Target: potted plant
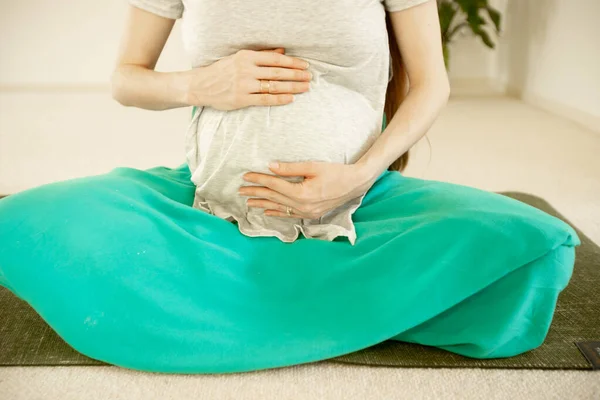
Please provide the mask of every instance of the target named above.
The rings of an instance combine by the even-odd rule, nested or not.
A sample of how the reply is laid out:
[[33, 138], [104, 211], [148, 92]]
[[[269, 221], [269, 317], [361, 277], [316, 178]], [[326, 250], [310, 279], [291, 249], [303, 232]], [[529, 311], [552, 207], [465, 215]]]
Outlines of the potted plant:
[[467, 29], [480, 38], [485, 45], [490, 48], [494, 48], [495, 44], [492, 40], [487, 29], [488, 19], [492, 23], [494, 32], [497, 36], [501, 30], [501, 15], [498, 10], [490, 6], [488, 0], [437, 0], [438, 10], [440, 21], [444, 59], [447, 69], [449, 65], [449, 45], [453, 40], [458, 32]]

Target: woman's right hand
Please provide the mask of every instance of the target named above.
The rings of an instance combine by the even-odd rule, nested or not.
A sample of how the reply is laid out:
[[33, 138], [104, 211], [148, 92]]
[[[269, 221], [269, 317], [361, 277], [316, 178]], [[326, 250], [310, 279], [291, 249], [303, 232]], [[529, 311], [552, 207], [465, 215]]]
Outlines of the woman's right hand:
[[[310, 87], [311, 73], [305, 70], [308, 66], [307, 62], [299, 58], [285, 55], [285, 50], [281, 48], [258, 51], [243, 49], [212, 64], [190, 70], [190, 77], [188, 89], [188, 105], [207, 106], [226, 111], [238, 109], [254, 105], [263, 106], [270, 106], [283, 105], [293, 102], [293, 95], [308, 91]], [[269, 93], [261, 93], [261, 79], [270, 81]]]

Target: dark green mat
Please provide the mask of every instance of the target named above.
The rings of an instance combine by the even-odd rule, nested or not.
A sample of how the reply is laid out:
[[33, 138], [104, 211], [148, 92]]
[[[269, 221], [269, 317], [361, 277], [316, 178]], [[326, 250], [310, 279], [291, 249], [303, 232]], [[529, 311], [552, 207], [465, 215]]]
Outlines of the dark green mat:
[[[546, 340], [542, 346], [519, 356], [502, 359], [472, 359], [432, 347], [393, 341], [387, 341], [360, 351], [327, 360], [331, 362], [403, 367], [447, 368], [452, 367], [475, 368], [574, 369], [592, 369], [591, 365], [578, 349], [575, 342], [600, 341], [600, 248], [578, 230], [582, 243], [577, 251], [575, 268], [572, 280], [559, 297], [554, 319]], [[72, 348], [61, 339], [29, 305], [4, 288], [0, 286], [0, 366], [67, 365], [106, 365], [102, 362], [86, 357]], [[530, 204], [562, 219], [567, 220], [542, 199], [531, 195], [510, 192], [504, 194]]]

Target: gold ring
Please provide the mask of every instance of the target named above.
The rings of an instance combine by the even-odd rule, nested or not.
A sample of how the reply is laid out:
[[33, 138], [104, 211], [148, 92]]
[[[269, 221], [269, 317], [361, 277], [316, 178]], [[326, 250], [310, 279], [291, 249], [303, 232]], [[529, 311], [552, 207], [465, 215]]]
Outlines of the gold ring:
[[[270, 93], [270, 81], [266, 80], [260, 80], [260, 89], [261, 93]], [[266, 83], [266, 88], [265, 86]]]
[[292, 212], [292, 208], [288, 206], [286, 208], [286, 212], [288, 216], [291, 216]]

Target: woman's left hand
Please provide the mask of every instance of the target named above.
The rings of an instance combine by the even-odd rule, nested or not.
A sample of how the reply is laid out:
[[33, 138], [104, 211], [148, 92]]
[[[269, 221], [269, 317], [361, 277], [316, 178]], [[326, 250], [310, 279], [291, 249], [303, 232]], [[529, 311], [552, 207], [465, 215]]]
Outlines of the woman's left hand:
[[[265, 215], [294, 218], [317, 219], [334, 209], [353, 199], [366, 193], [378, 177], [367, 174], [362, 165], [312, 161], [308, 162], [278, 163], [274, 166], [269, 165], [269, 169], [279, 176], [301, 176], [305, 179], [301, 182], [291, 182], [276, 176], [255, 172], [250, 172], [243, 175], [245, 180], [262, 186], [242, 186], [238, 193], [244, 196], [252, 196], [257, 198], [248, 199], [248, 207], [265, 208]], [[286, 212], [288, 206], [292, 208], [292, 212], [290, 216]]]

